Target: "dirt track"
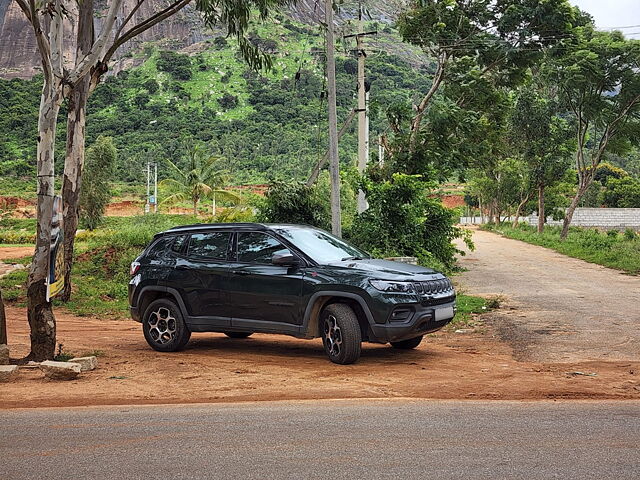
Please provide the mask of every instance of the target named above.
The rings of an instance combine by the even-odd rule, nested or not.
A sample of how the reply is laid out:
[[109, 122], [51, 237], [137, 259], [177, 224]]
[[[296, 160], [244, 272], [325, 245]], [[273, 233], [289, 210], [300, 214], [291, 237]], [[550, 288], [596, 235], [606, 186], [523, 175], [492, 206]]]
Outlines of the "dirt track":
[[514, 348], [517, 358], [524, 360], [565, 362], [590, 360], [640, 361], [640, 277], [628, 275], [618, 271], [564, 256], [548, 249], [505, 238], [493, 233], [475, 230], [476, 251], [461, 259], [461, 264], [469, 270], [462, 275], [461, 281], [469, 293], [486, 296], [499, 295], [504, 298], [504, 307], [490, 315], [490, 324], [494, 326], [498, 335]]

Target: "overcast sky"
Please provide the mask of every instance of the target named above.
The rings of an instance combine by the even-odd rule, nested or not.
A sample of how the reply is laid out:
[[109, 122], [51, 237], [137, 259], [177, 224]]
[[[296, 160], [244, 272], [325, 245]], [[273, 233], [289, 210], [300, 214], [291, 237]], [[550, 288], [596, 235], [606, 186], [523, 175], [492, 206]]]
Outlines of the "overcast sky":
[[[613, 27], [617, 27], [630, 37], [636, 38], [640, 38], [640, 0], [570, 0], [570, 3], [577, 6], [591, 14], [594, 18], [597, 26], [601, 29], [609, 29]], [[619, 27], [633, 26], [633, 28], [619, 28]]]

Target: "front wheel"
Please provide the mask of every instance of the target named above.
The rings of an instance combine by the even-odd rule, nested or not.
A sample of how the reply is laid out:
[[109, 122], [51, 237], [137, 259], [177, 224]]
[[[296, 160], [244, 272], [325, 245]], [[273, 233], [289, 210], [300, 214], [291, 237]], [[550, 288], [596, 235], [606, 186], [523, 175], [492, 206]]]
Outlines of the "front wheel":
[[153, 349], [163, 352], [171, 352], [183, 349], [190, 339], [191, 333], [185, 323], [179, 308], [173, 301], [164, 298], [156, 300], [149, 305], [144, 315], [143, 324], [143, 331], [146, 341]]
[[322, 334], [323, 343], [325, 351], [331, 361], [335, 363], [344, 365], [353, 363], [358, 360], [361, 350], [361, 344], [362, 340], [360, 326], [356, 315], [352, 308], [347, 305], [335, 303], [330, 305], [324, 309], [321, 316]]
[[413, 349], [417, 347], [421, 342], [423, 338], [423, 336], [419, 336], [414, 338], [397, 342], [391, 342], [391, 344], [394, 348], [403, 349]]

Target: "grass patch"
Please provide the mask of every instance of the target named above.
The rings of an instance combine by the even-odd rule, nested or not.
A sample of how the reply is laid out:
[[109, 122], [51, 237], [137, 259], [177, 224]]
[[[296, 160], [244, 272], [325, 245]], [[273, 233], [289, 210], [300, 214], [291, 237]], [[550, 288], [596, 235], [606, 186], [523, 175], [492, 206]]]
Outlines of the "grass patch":
[[475, 296], [467, 295], [463, 293], [458, 293], [457, 298], [457, 312], [454, 318], [450, 324], [450, 327], [457, 328], [464, 326], [475, 326], [474, 315], [485, 313], [490, 310], [487, 306], [487, 301], [483, 298]]
[[506, 224], [500, 225], [484, 225], [482, 229], [500, 234], [506, 237], [549, 248], [565, 255], [608, 267], [624, 271], [635, 275], [640, 274], [640, 235], [631, 231], [621, 232], [613, 231], [603, 232], [596, 229], [588, 229], [576, 227], [571, 227], [566, 241], [560, 241], [561, 226], [547, 226], [542, 234], [538, 234], [535, 228], [525, 224], [521, 224], [515, 228]]

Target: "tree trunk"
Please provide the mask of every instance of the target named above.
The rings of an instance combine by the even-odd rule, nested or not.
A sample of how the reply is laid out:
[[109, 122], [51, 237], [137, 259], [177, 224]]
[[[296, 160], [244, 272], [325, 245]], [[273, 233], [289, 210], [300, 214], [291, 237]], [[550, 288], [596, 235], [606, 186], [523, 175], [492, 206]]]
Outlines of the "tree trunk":
[[571, 202], [570, 206], [568, 208], [564, 219], [562, 231], [560, 237], [561, 240], [565, 240], [567, 237], [569, 228], [575, 211], [582, 197], [586, 191], [588, 187], [588, 185], [584, 187], [580, 186]]
[[530, 193], [525, 196], [525, 197], [518, 205], [515, 213], [515, 217], [512, 224], [512, 227], [515, 228], [518, 226], [520, 215], [521, 217], [522, 211], [522, 210], [531, 197], [531, 193]]
[[537, 230], [538, 234], [543, 234], [546, 220], [545, 203], [545, 199], [544, 195], [545, 191], [545, 187], [542, 183], [538, 187], [538, 223]]
[[8, 344], [7, 336], [6, 317], [3, 299], [1, 289], [0, 291], [0, 345], [4, 344]]
[[[64, 250], [64, 289], [59, 298], [66, 302], [70, 300], [71, 294], [71, 275], [75, 237], [77, 230], [79, 214], [79, 202], [82, 174], [85, 152], [85, 139], [86, 107], [89, 95], [91, 75], [86, 74], [72, 90], [69, 99], [67, 121], [66, 151], [62, 191], [63, 206]], [[93, 22], [93, 0], [85, 0], [79, 4], [79, 12], [76, 57], [77, 61], [90, 51], [94, 39]]]
[[56, 325], [51, 303], [46, 300], [46, 280], [49, 270], [49, 261], [54, 195], [54, 156], [57, 116], [60, 108], [62, 88], [55, 79], [45, 82], [41, 99], [38, 124], [37, 164], [38, 181], [36, 246], [27, 282], [27, 312], [31, 335], [31, 351], [26, 359], [40, 361], [53, 358], [55, 350], [56, 336]]
[[196, 216], [197, 216], [198, 212], [197, 207], [197, 201], [193, 201], [193, 215]]

